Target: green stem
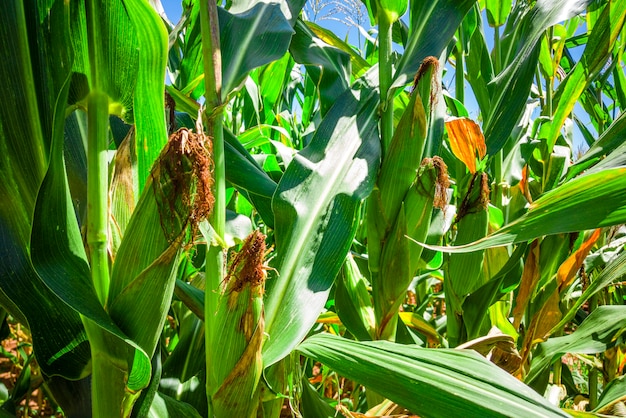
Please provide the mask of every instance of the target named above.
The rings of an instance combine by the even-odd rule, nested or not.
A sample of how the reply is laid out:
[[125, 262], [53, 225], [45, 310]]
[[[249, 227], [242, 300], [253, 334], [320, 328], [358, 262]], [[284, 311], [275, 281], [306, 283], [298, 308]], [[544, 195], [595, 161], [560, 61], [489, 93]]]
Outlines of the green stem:
[[126, 384], [128, 377], [129, 366], [127, 361], [128, 355], [128, 347], [115, 337], [87, 318], [82, 318], [91, 347], [92, 355], [91, 361], [92, 407], [92, 414], [93, 418], [127, 417], [131, 414], [133, 407], [141, 392], [133, 392], [127, 389]]
[[89, 0], [86, 4], [88, 23], [88, 49], [90, 64], [90, 93], [88, 97], [88, 135], [87, 158], [88, 169], [87, 180], [87, 242], [90, 257], [92, 282], [102, 306], [106, 305], [110, 281], [107, 249], [108, 243], [108, 163], [107, 155], [108, 145], [108, 96], [101, 88], [104, 84], [103, 75], [100, 69], [104, 68], [102, 52], [99, 47], [101, 38], [100, 21], [101, 11], [99, 2]]
[[[225, 184], [225, 171], [223, 125], [221, 59], [219, 29], [219, 24], [217, 14], [217, 4], [213, 1], [200, 1], [200, 13], [205, 81], [205, 96], [206, 110], [203, 118], [210, 134], [212, 136], [214, 165], [214, 190], [215, 204], [209, 220], [219, 238], [223, 238], [225, 230], [226, 199]], [[208, 402], [209, 416], [213, 415], [212, 398], [218, 388], [218, 380], [213, 370], [212, 363], [216, 360], [215, 351], [215, 345], [216, 335], [219, 330], [215, 329], [215, 315], [217, 311], [221, 293], [220, 288], [225, 276], [224, 267], [224, 250], [219, 244], [209, 243], [206, 261], [205, 320], [205, 331], [207, 374], [206, 390]]]
[[494, 172], [494, 180], [493, 199], [494, 205], [500, 209], [503, 209], [502, 205], [503, 201], [502, 175], [503, 151], [499, 150], [494, 157], [494, 166], [493, 164]]
[[499, 74], [501, 67], [501, 52], [500, 39], [499, 28], [497, 25], [494, 29], [494, 47], [493, 51], [494, 59], [494, 73]]
[[[591, 365], [589, 371], [588, 377], [589, 395], [589, 406], [590, 410], [594, 409], [598, 404], [598, 370], [595, 365]], [[598, 307], [598, 296], [599, 295], [595, 294], [589, 298], [589, 315]]]
[[[553, 98], [552, 100], [553, 92], [553, 77], [551, 76], [546, 79], [546, 104], [549, 118], [553, 116]], [[554, 28], [550, 27], [546, 36], [548, 37], [548, 45], [552, 45], [553, 33], [553, 29]]]
[[553, 81], [550, 77], [546, 81], [546, 107], [548, 116], [551, 117], [553, 116], [553, 90]]
[[[563, 366], [562, 359], [560, 356], [557, 361], [554, 363], [553, 370], [553, 384], [557, 385], [561, 385], [562, 379], [562, 370]], [[562, 336], [563, 334], [563, 328], [553, 335], [556, 337]]]
[[381, 138], [382, 146], [384, 156], [389, 148], [393, 134], [393, 95], [391, 91], [392, 73], [392, 63], [391, 59], [392, 47], [392, 23], [390, 18], [380, 6], [378, 9], [379, 33], [379, 73], [380, 95]]
[[598, 404], [598, 369], [594, 366], [590, 366], [589, 375], [588, 374], [589, 382], [589, 409], [592, 410], [596, 408]]
[[88, 185], [87, 206], [87, 240], [90, 256], [92, 281], [98, 297], [104, 307], [107, 300], [110, 280], [107, 247], [108, 197], [108, 163], [107, 159], [108, 139], [108, 98], [106, 94], [94, 90], [88, 97], [88, 143], [87, 156], [88, 170], [87, 181]]
[[460, 102], [464, 104], [464, 55], [462, 49], [457, 48], [455, 52], [456, 67], [455, 70], [455, 87], [456, 97]]
[[535, 74], [537, 87], [538, 89], [539, 94], [540, 106], [542, 109], [545, 105], [545, 99], [543, 93], [543, 89], [541, 85], [541, 80], [540, 71], [538, 67], [537, 68]]

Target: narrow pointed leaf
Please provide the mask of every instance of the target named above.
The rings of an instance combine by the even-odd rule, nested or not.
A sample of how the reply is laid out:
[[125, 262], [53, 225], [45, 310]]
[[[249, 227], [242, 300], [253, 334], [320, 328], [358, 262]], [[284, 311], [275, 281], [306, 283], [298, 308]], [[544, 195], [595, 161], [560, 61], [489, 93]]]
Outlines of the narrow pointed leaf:
[[505, 417], [509, 416], [540, 417], [566, 417], [566, 415], [533, 390], [473, 351], [441, 349], [426, 349], [408, 345], [400, 345], [384, 341], [358, 342], [327, 334], [319, 334], [305, 340], [298, 348], [299, 352], [331, 368], [341, 375], [361, 383], [369, 388], [417, 414], [430, 417], [462, 416], [467, 417]]
[[614, 411], [613, 406], [618, 403], [622, 403], [626, 396], [626, 376], [622, 375], [609, 382], [604, 389], [596, 407], [593, 411], [602, 414], [610, 414]]
[[310, 145], [295, 156], [282, 178], [274, 198], [276, 258], [273, 264], [278, 274], [270, 274], [267, 284], [266, 315], [266, 331], [269, 336], [264, 347], [264, 362], [267, 367], [286, 356], [307, 333], [322, 310], [330, 289], [351, 244], [356, 228], [356, 212], [361, 202], [371, 191], [380, 154], [376, 117], [377, 97], [372, 90], [350, 91], [343, 94], [320, 125]]
[[352, 75], [356, 78], [360, 77], [367, 69], [371, 67], [371, 64], [369, 63], [356, 52], [354, 48], [347, 43], [338, 38], [337, 35], [330, 30], [324, 28], [310, 21], [306, 21], [305, 24], [318, 38], [327, 44], [343, 51], [349, 54], [352, 70]]
[[613, 154], [616, 149], [625, 142], [624, 139], [626, 131], [626, 112], [622, 112], [613, 122], [591, 146], [579, 160], [574, 165], [569, 168], [569, 172], [575, 174], [581, 171], [591, 162], [596, 161], [603, 157]]

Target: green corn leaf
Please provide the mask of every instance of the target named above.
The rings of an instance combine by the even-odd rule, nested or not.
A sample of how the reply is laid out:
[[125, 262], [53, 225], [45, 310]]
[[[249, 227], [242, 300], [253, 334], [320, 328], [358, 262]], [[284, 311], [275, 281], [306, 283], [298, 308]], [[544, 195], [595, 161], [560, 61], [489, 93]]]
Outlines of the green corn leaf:
[[336, 101], [348, 88], [350, 84], [351, 66], [350, 54], [336, 47], [327, 44], [322, 40], [303, 22], [298, 20], [294, 28], [295, 32], [289, 50], [295, 61], [307, 67], [307, 73], [315, 83], [319, 91], [322, 116], [326, 114]]
[[[271, 1], [280, 5], [280, 9], [284, 16], [291, 26], [294, 26], [299, 15], [307, 0], [276, 0], [278, 1]], [[238, 0], [229, 4], [229, 10], [233, 13], [241, 13], [252, 8], [254, 6], [259, 3], [268, 3], [268, 0]]]
[[326, 365], [349, 379], [356, 380], [369, 388], [417, 414], [432, 417], [464, 416], [469, 417], [504, 417], [508, 416], [541, 417], [564, 417], [568, 416], [524, 384], [473, 351], [440, 349], [426, 349], [408, 345], [401, 345], [384, 341], [358, 342], [327, 334], [319, 334], [306, 339], [298, 348], [299, 352]]
[[[205, 380], [206, 368], [206, 357], [197, 353], [204, 353], [205, 345], [204, 323], [193, 312], [174, 302], [172, 308], [179, 323], [178, 344], [163, 363], [163, 371], [159, 391], [178, 400], [194, 406], [197, 411], [207, 411], [207, 400]], [[192, 283], [197, 286], [203, 285], [204, 277], [198, 276]]]
[[287, 50], [293, 33], [291, 25], [281, 10], [280, 5], [273, 3], [258, 2], [251, 8], [235, 15], [218, 7], [220, 26], [220, 34], [223, 76], [222, 84], [224, 100], [245, 78], [252, 69], [262, 66], [283, 56]]
[[306, 21], [305, 24], [313, 33], [318, 38], [330, 46], [337, 48], [348, 54], [349, 53], [353, 77], [358, 78], [363, 75], [364, 72], [371, 67], [371, 64], [359, 55], [352, 46], [338, 38], [333, 32], [318, 25], [310, 21]]
[[151, 404], [148, 412], [145, 418], [200, 418], [201, 416], [198, 411], [188, 404], [177, 400], [164, 394], [157, 392]]
[[[282, 57], [286, 52], [293, 33], [293, 21], [304, 4], [303, 0], [287, 2], [238, 2], [228, 11], [218, 7], [218, 16], [220, 28], [220, 35], [222, 67], [222, 99], [226, 102], [229, 95], [241, 85], [251, 70], [262, 66]], [[193, 1], [183, 47], [183, 55], [180, 74], [176, 80], [176, 88], [195, 99], [203, 94], [203, 65], [199, 11], [199, 1]]]
[[267, 284], [266, 311], [266, 331], [269, 336], [264, 347], [264, 362], [267, 367], [286, 356], [307, 333], [321, 312], [332, 284], [345, 258], [356, 229], [355, 217], [360, 203], [371, 191], [380, 153], [376, 118], [377, 98], [373, 91], [365, 89], [361, 91], [349, 90], [343, 94], [321, 123], [310, 145], [295, 155], [280, 182], [274, 198], [276, 257], [273, 264], [279, 275], [270, 274]]
[[[276, 118], [274, 113], [278, 113], [277, 103], [280, 103], [281, 97], [289, 80], [290, 74], [294, 64], [293, 58], [286, 52], [281, 59], [272, 62], [261, 68], [258, 74], [258, 80], [259, 94], [263, 102], [262, 107], [264, 114], [264, 122], [267, 124], [275, 122]], [[275, 129], [276, 126], [268, 125], [268, 129]], [[252, 124], [246, 124], [246, 126], [252, 126]]]
[[302, 391], [301, 408], [300, 408], [304, 418], [308, 418], [335, 417], [336, 410], [325, 400], [321, 396], [315, 389], [307, 379], [303, 378], [302, 381]]
[[[63, 119], [71, 66], [71, 50], [69, 42], [69, 24], [66, 5], [57, 2], [49, 10], [36, 2], [9, 1], [4, 4], [0, 24], [5, 31], [2, 38], [8, 47], [4, 49], [7, 54], [0, 64], [0, 74], [5, 81], [0, 85], [0, 93], [12, 98], [12, 105], [0, 107], [0, 173], [4, 179], [0, 184], [0, 195], [5, 203], [0, 208], [0, 299], [4, 308], [30, 328], [39, 363], [43, 373], [76, 379], [85, 374], [89, 358], [89, 350], [79, 316], [47, 287], [32, 265], [30, 252], [31, 230], [37, 195], [47, 169], [52, 138], [63, 136]], [[49, 61], [65, 65], [48, 66]]]
[[[134, 30], [134, 35], [121, 30], [111, 24], [111, 31], [117, 31], [119, 36], [125, 41], [123, 50], [133, 51], [128, 43], [128, 39], [137, 38], [138, 60], [136, 67], [128, 67], [120, 66], [119, 62], [115, 60], [108, 62], [108, 66], [113, 68], [122, 67], [125, 73], [136, 77], [136, 85], [133, 91], [133, 113], [139, 117], [134, 119], [136, 131], [136, 144], [138, 172], [139, 192], [143, 190], [148, 175], [151, 168], [167, 141], [167, 132], [164, 116], [164, 87], [165, 69], [167, 58], [167, 34], [161, 18], [148, 3], [142, 0], [123, 0], [123, 7]], [[125, 90], [127, 85], [120, 85], [120, 89]]]
[[342, 267], [340, 275], [335, 284], [335, 303], [336, 311], [343, 325], [359, 340], [368, 340], [373, 339], [375, 330], [375, 316], [370, 294], [367, 288], [367, 284], [351, 254], [349, 253]]
[[600, 353], [618, 344], [624, 344], [624, 330], [626, 322], [626, 306], [604, 305], [596, 308], [583, 322], [574, 333], [561, 337], [554, 337], [545, 342], [540, 344], [534, 353], [530, 371], [524, 380], [530, 383], [535, 379], [556, 359], [566, 353], [591, 354]]
[[[189, 2], [187, 13], [181, 17], [182, 25], [185, 28], [182, 42], [179, 40], [170, 50], [170, 54], [174, 51], [176, 51], [175, 57], [177, 64], [173, 70], [173, 86], [166, 86], [166, 88], [174, 98], [175, 96], [170, 90], [170, 88], [180, 93], [180, 96], [191, 99], [195, 101], [203, 94], [204, 88], [202, 52], [202, 43], [200, 21], [199, 17], [200, 5], [199, 1]], [[197, 111], [193, 112], [183, 109], [177, 97], [177, 108], [190, 114], [197, 114]]]
[[252, 203], [264, 221], [266, 225], [273, 227], [274, 223], [274, 216], [271, 207], [271, 199], [278, 185], [263, 170], [232, 133], [224, 128], [224, 142], [226, 171], [226, 179], [240, 190], [246, 192], [248, 200]]
[[389, 19], [391, 23], [398, 21], [405, 13], [408, 7], [408, 0], [378, 0], [377, 6], [383, 9], [386, 14], [389, 15]]
[[488, 22], [491, 27], [497, 27], [501, 26], [505, 23], [508, 16], [511, 10], [511, 0], [486, 0], [485, 2]]
[[176, 295], [199, 319], [204, 320], [204, 302], [205, 296], [203, 291], [187, 283], [180, 280], [176, 280], [176, 286], [175, 291]]
[[[89, 63], [89, 57], [86, 32], [87, 23], [83, 20], [76, 23], [74, 29], [74, 42], [77, 55], [75, 70], [84, 74], [93, 88], [92, 74], [97, 67], [99, 87], [110, 97], [112, 111], [128, 120], [136, 122], [136, 142], [139, 190], [143, 189], [151, 167], [167, 140], [164, 116], [164, 81], [167, 52], [167, 34], [161, 19], [150, 5], [140, 0], [124, 0], [123, 2], [103, 3], [97, 6], [98, 21], [93, 29], [100, 42], [95, 50], [94, 56], [97, 62]], [[142, 115], [135, 121], [134, 114]]]
[[553, 148], [565, 121], [572, 111], [578, 99], [585, 89], [594, 79], [604, 67], [607, 61], [612, 55], [614, 45], [626, 19], [626, 1], [620, 0], [614, 0], [607, 3], [593, 29], [581, 58], [564, 80], [560, 83], [554, 97], [555, 111], [546, 136], [549, 152]]
[[464, 252], [480, 250], [493, 247], [529, 241], [545, 235], [579, 231], [620, 224], [626, 222], [626, 168], [620, 167], [599, 171], [581, 176], [560, 186], [545, 194], [530, 205], [528, 212], [496, 232], [482, 239], [469, 244], [456, 247], [443, 247], [425, 246], [436, 250], [450, 252]]
[[534, 7], [525, 14], [519, 25], [517, 43], [520, 47], [508, 55], [515, 57], [502, 72], [491, 82], [490, 89], [493, 93], [490, 105], [491, 109], [486, 118], [484, 129], [484, 134], [487, 141], [487, 154], [493, 155], [505, 145], [512, 131], [516, 125], [525, 106], [534, 77], [540, 49], [539, 42], [546, 29], [564, 20], [581, 13], [591, 0], [567, 0], [555, 1], [543, 0], [536, 3]]
[[568, 169], [568, 177], [572, 177], [587, 168], [590, 163], [596, 162], [601, 158], [614, 155], [618, 156], [624, 153], [617, 151], [624, 143], [624, 132], [626, 132], [626, 112], [622, 112], [613, 122], [591, 146], [587, 152]]
[[[491, 97], [492, 93], [489, 84], [492, 80], [494, 76], [493, 65], [483, 30], [475, 30], [470, 39], [470, 53], [466, 56], [467, 70], [467, 80], [471, 86], [482, 114], [485, 115], [489, 114]], [[482, 17], [478, 13], [479, 24], [482, 28]]]
[[428, 2], [413, 1], [410, 6], [410, 36], [404, 52], [396, 67], [391, 87], [403, 87], [413, 78], [423, 60], [429, 56], [439, 57], [450, 41], [465, 15], [475, 2], [471, 0], [440, 0]]

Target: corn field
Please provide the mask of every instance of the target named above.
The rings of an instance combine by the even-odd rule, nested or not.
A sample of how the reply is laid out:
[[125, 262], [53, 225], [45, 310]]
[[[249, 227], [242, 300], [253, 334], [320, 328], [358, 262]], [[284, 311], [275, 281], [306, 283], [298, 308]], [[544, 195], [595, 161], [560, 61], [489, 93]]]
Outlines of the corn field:
[[[14, 340], [17, 328], [25, 337], [10, 357], [16, 371], [11, 385], [0, 384], [0, 416], [37, 416], [23, 402], [37, 389], [58, 417], [353, 417], [376, 416], [462, 417], [585, 417], [626, 416], [626, 76], [626, 0], [367, 0], [331, 3], [334, 25], [322, 25], [323, 2], [300, 0], [182, 0], [181, 20], [172, 21], [159, 0], [4, 0], [0, 17], [0, 96], [0, 339]], [[335, 30], [342, 17], [352, 30], [350, 38]]]

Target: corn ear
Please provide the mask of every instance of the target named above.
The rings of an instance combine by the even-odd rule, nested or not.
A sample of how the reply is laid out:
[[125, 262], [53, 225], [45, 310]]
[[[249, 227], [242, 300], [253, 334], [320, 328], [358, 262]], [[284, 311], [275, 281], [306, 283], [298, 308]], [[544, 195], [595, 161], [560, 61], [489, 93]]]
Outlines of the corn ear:
[[380, 190], [376, 185], [367, 200], [367, 209], [366, 213], [367, 223], [367, 236], [368, 258], [368, 264], [371, 275], [374, 276], [378, 275], [380, 270], [380, 261], [383, 241], [387, 233], [389, 222], [384, 217]]
[[407, 228], [404, 205], [402, 204], [393, 229], [384, 243], [381, 264], [381, 274], [373, 282], [374, 307], [377, 319], [377, 339], [394, 340], [397, 326], [397, 312], [412, 276], [409, 269], [409, 244], [406, 238]]
[[441, 93], [437, 59], [433, 57], [427, 57], [423, 62], [415, 78], [414, 90], [396, 128], [388, 150], [383, 160], [376, 186], [368, 200], [367, 214], [368, 252], [370, 270], [375, 276], [380, 270], [381, 244], [393, 228], [401, 205], [407, 192], [413, 183], [423, 157], [427, 139], [438, 132], [441, 137], [444, 129], [429, 129], [434, 127], [434, 118], [433, 113], [437, 104], [440, 100]]
[[264, 332], [263, 297], [266, 274], [262, 263], [265, 253], [265, 235], [255, 230], [244, 242], [240, 251], [232, 257], [215, 320], [216, 327], [219, 331], [216, 352], [216, 361], [207, 366], [210, 374], [208, 384], [214, 416], [219, 417], [233, 416], [248, 417], [256, 416], [259, 400], [259, 382], [262, 371], [261, 350]]
[[[405, 207], [408, 227], [407, 234], [412, 240], [419, 242], [425, 242], [430, 228], [433, 208], [444, 210], [447, 204], [447, 190], [449, 186], [449, 181], [446, 163], [439, 157], [425, 158], [422, 162], [415, 181], [405, 197]], [[409, 245], [410, 255], [410, 270], [412, 275], [417, 272], [423, 247], [411, 241]]]
[[106, 308], [114, 322], [134, 341], [150, 355], [154, 352], [167, 312], [175, 286], [175, 274], [177, 267], [177, 258], [184, 246], [190, 242], [198, 222], [206, 217], [212, 208], [213, 198], [210, 188], [212, 183], [210, 151], [205, 137], [185, 130], [181, 130], [172, 135], [153, 168], [141, 198], [127, 226], [112, 269], [109, 297]]
[[438, 68], [438, 60], [433, 57], [428, 57], [423, 62], [415, 78], [413, 91], [409, 102], [397, 126], [388, 152], [383, 161], [378, 181], [382, 202], [384, 202], [384, 219], [389, 220], [391, 224], [408, 189], [415, 180], [415, 176], [423, 157], [426, 140], [433, 117], [432, 113], [441, 93], [439, 85]]
[[441, 72], [439, 61], [434, 56], [428, 56], [422, 63], [414, 79], [414, 91], [418, 92], [425, 110], [427, 125], [427, 134], [424, 149], [422, 153], [423, 157], [432, 157], [440, 153], [440, 148], [442, 144], [445, 130], [444, 122], [444, 118], [447, 114], [445, 102], [442, 96], [442, 89]]
[[414, 182], [406, 194], [393, 229], [385, 241], [382, 254], [381, 277], [373, 281], [374, 302], [377, 319], [377, 337], [384, 339], [393, 339], [397, 323], [397, 311], [404, 298], [407, 289], [417, 269], [422, 251], [422, 247], [408, 239], [407, 236], [418, 242], [424, 242], [429, 230], [432, 214], [433, 206], [444, 207], [446, 200], [445, 194], [448, 186], [447, 170], [444, 162], [438, 157], [425, 159], [422, 163]]
[[[448, 338], [451, 346], [456, 346], [464, 337], [465, 333], [462, 319], [463, 313], [462, 304], [466, 297], [484, 284], [482, 277], [482, 268], [484, 257], [484, 249], [475, 252], [465, 253], [456, 253], [450, 254], [444, 283], [448, 320]], [[488, 178], [485, 173], [477, 172], [472, 178], [466, 195], [460, 207], [457, 215], [455, 245], [461, 245], [475, 241], [486, 236], [488, 232], [489, 216], [488, 208], [489, 196]]]

